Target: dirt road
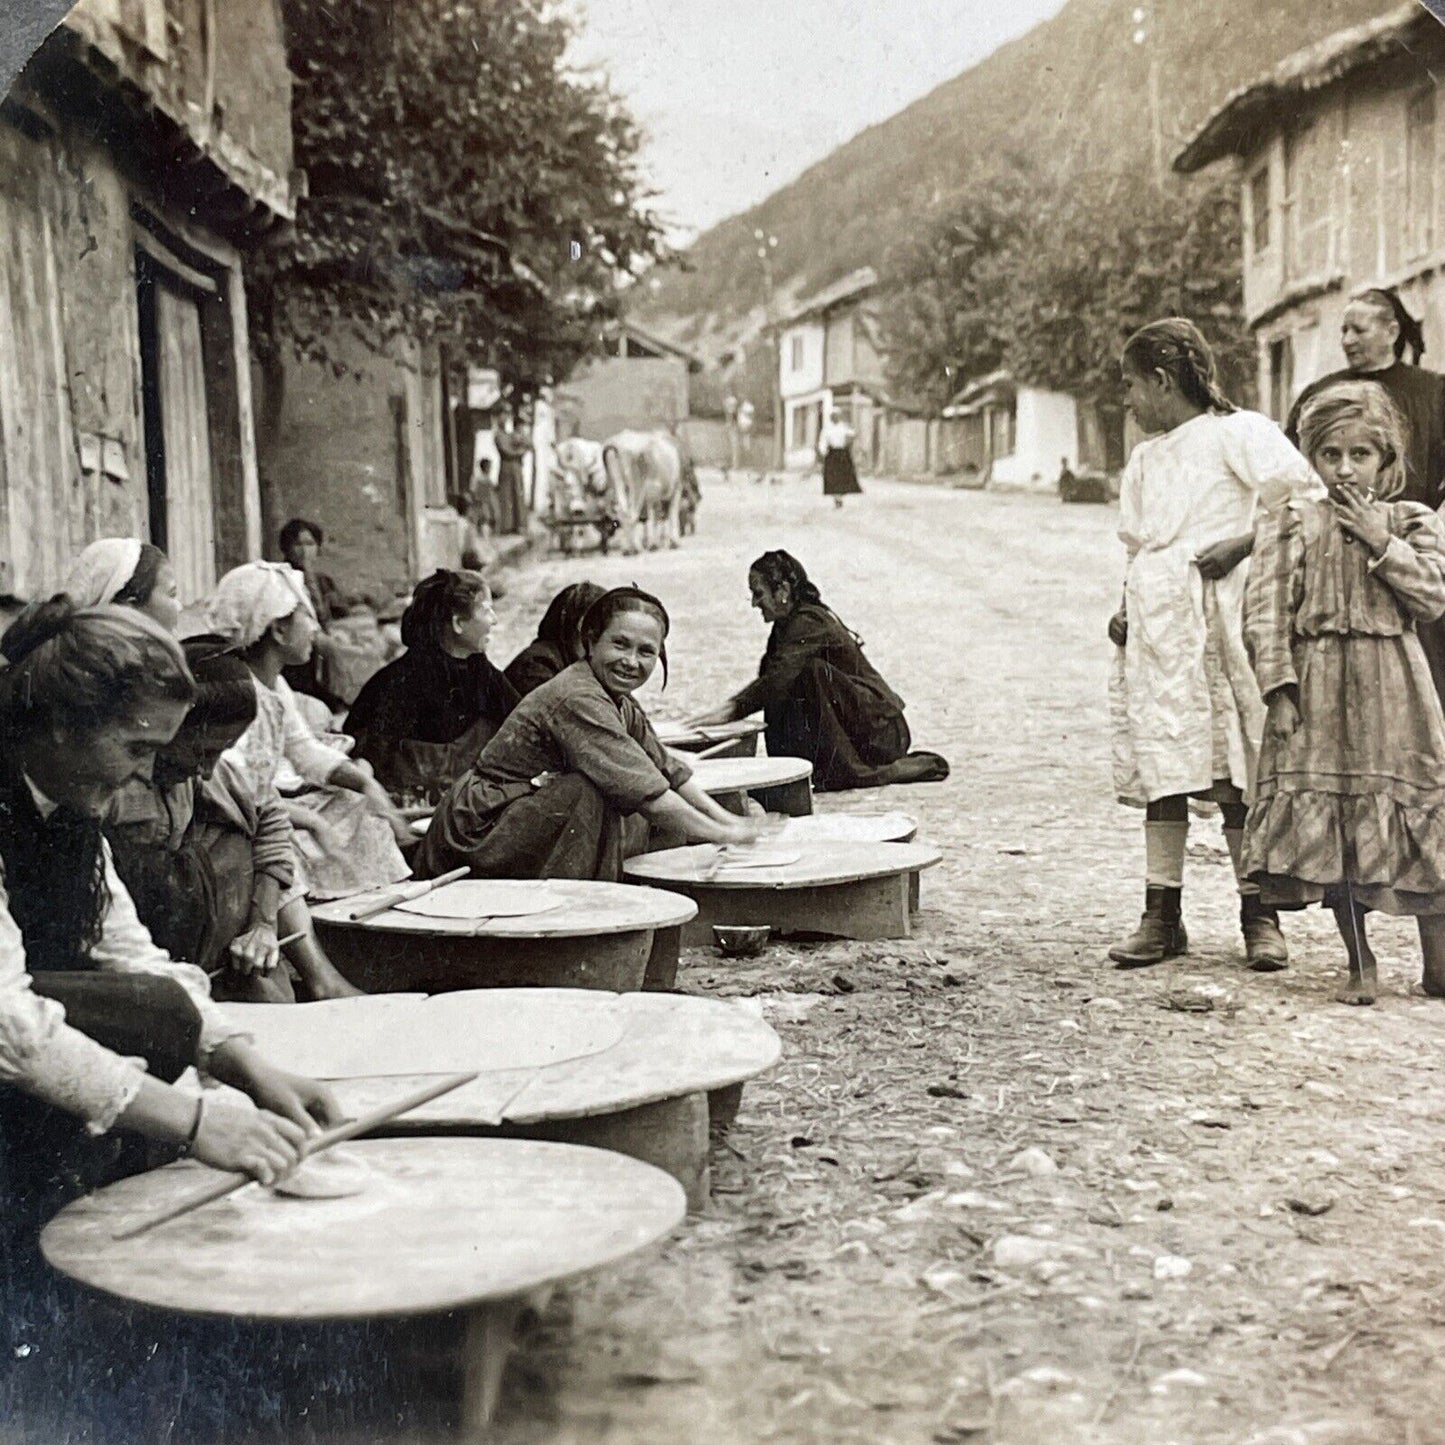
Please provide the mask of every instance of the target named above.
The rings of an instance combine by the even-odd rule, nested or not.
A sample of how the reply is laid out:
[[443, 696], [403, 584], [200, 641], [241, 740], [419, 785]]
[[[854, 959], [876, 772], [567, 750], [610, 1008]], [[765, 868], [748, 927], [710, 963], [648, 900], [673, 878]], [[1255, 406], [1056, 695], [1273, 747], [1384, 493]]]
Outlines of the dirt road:
[[672, 686], [646, 699], [655, 713], [678, 716], [719, 699], [755, 668], [765, 631], [746, 603], [746, 562], [768, 546], [798, 554], [908, 705], [915, 739], [952, 759], [948, 784], [824, 799], [823, 808], [905, 808], [948, 856], [926, 879], [919, 937], [905, 944], [776, 946], [752, 965], [689, 954], [681, 983], [692, 992], [753, 997], [785, 1038], [784, 1063], [750, 1090], [715, 1172], [715, 1203], [661, 1252], [569, 1293], [522, 1352], [499, 1435], [509, 1445], [748, 1445], [752, 1442], [1237, 1443], [1444, 1442], [1445, 1174], [1441, 1161], [1445, 1007], [1408, 994], [1420, 971], [1412, 927], [1377, 921], [1386, 995], [1374, 1010], [1347, 1010], [1330, 999], [1342, 958], [1323, 915], [1288, 922], [1295, 966], [1269, 978], [1242, 971], [1232, 882], [1217, 822], [1194, 823], [1185, 900], [1194, 953], [1180, 964], [1128, 975], [1106, 967], [1104, 951], [1141, 908], [1141, 820], [1112, 801], [1108, 771], [1105, 621], [1116, 599], [1121, 562], [1113, 509], [874, 483], [841, 513], [821, 503], [816, 483], [708, 485], [698, 535], [673, 554], [538, 565], [513, 579], [493, 655], [509, 658], [557, 585], [581, 575], [653, 587], [673, 607]]

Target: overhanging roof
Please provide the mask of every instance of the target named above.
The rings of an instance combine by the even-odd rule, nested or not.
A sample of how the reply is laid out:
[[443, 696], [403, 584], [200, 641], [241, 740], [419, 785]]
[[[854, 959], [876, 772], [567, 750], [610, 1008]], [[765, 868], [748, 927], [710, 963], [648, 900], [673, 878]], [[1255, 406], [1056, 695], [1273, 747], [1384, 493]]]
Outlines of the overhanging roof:
[[816, 293], [798, 306], [782, 320], [781, 325], [788, 326], [825, 313], [874, 290], [878, 284], [878, 275], [872, 266], [865, 266], [847, 274]]
[[1303, 96], [1321, 91], [1354, 73], [1417, 52], [1421, 45], [1445, 34], [1440, 22], [1416, 0], [1409, 1], [1370, 21], [1334, 33], [1284, 59], [1269, 74], [1235, 91], [1203, 124], [1174, 158], [1173, 170], [1190, 174], [1224, 157], [1246, 153], [1268, 132], [1278, 127]]

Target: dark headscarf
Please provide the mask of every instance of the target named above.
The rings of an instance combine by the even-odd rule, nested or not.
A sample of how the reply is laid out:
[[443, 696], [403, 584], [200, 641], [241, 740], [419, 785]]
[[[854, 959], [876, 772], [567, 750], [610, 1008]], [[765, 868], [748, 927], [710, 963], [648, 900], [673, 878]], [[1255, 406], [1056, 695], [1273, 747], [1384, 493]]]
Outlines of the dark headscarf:
[[1422, 321], [1416, 318], [1408, 311], [1394, 288], [1369, 288], [1358, 293], [1352, 300], [1365, 302], [1390, 315], [1398, 325], [1398, 334], [1393, 344], [1396, 361], [1403, 361], [1406, 349], [1411, 351], [1411, 364], [1418, 366], [1426, 348]]

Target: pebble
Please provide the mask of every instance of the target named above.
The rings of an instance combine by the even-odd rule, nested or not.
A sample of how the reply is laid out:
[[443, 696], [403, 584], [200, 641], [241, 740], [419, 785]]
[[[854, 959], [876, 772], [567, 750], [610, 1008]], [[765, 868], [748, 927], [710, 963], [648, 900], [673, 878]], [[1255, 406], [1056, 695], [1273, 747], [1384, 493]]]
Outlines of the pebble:
[[871, 1257], [872, 1252], [865, 1243], [860, 1240], [852, 1240], [840, 1245], [834, 1252], [834, 1258], [848, 1261], [861, 1262], [865, 1261]]
[[1090, 1257], [1090, 1252], [1080, 1247], [1053, 1240], [1028, 1236], [1006, 1235], [1000, 1237], [994, 1242], [992, 1251], [994, 1264], [1002, 1268], [1031, 1268], [1044, 1262], [1058, 1260], [1065, 1257], [1082, 1258]]
[[942, 1191], [931, 1191], [893, 1212], [893, 1218], [900, 1223], [914, 1223], [927, 1221], [933, 1217], [944, 1196]]
[[952, 1209], [971, 1209], [991, 1211], [1003, 1211], [1012, 1207], [1007, 1203], [987, 1196], [977, 1191], [970, 1190], [948, 1194], [943, 1201], [945, 1206]]
[[1010, 1394], [1033, 1390], [1059, 1391], [1073, 1389], [1078, 1385], [1076, 1378], [1053, 1366], [1039, 1366], [1023, 1372], [1004, 1382], [1000, 1389], [1000, 1394]]
[[1012, 1159], [1009, 1166], [1011, 1170], [1021, 1171], [1034, 1178], [1050, 1176], [1058, 1173], [1058, 1165], [1048, 1153], [1038, 1147], [1031, 1147], [1023, 1150]]
[[1159, 1256], [1155, 1259], [1153, 1268], [1154, 1278], [1159, 1281], [1185, 1278], [1192, 1273], [1193, 1266], [1189, 1260], [1179, 1256], [1166, 1254]]
[[963, 1271], [945, 1265], [937, 1265], [924, 1272], [920, 1281], [928, 1288], [936, 1293], [945, 1294], [964, 1285], [967, 1277]]
[[1101, 1013], [1121, 1013], [1124, 1007], [1121, 1001], [1108, 997], [1099, 997], [1088, 1001], [1085, 1006], [1092, 1012]]
[[1209, 1387], [1210, 1382], [1205, 1376], [1189, 1369], [1179, 1368], [1157, 1377], [1149, 1386], [1151, 1394], [1166, 1395], [1177, 1389], [1200, 1389]]

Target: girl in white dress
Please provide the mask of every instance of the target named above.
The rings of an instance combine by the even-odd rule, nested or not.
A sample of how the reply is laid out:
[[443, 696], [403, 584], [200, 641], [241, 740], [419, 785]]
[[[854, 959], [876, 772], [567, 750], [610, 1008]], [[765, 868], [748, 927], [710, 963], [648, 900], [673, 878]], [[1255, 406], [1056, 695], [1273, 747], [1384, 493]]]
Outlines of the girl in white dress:
[[1190, 798], [1205, 799], [1222, 807], [1225, 837], [1240, 880], [1242, 926], [1248, 964], [1261, 971], [1284, 967], [1288, 955], [1275, 911], [1261, 906], [1258, 889], [1239, 873], [1245, 814], [1266, 714], [1242, 637], [1243, 598], [1257, 512], [1321, 490], [1312, 470], [1270, 419], [1232, 406], [1216, 385], [1213, 356], [1195, 325], [1173, 317], [1146, 325], [1127, 342], [1122, 361], [1126, 403], [1148, 438], [1135, 448], [1123, 473], [1120, 501], [1120, 536], [1128, 552], [1123, 603], [1108, 628], [1117, 649], [1111, 687], [1116, 791], [1121, 801], [1145, 808], [1146, 902], [1139, 928], [1109, 952], [1120, 968], [1150, 965], [1188, 950], [1180, 908]]

